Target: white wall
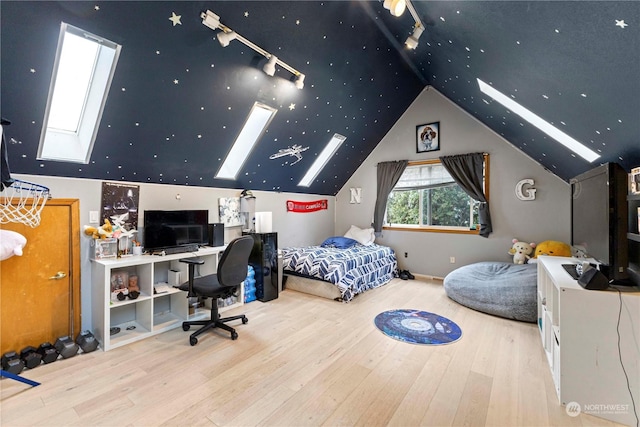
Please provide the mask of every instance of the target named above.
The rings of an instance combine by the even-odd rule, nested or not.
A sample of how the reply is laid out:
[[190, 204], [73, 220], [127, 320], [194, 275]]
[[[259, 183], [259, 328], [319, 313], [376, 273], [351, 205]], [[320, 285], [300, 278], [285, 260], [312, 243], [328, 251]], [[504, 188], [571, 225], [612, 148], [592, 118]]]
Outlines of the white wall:
[[[570, 243], [570, 188], [568, 184], [546, 170], [432, 88], [428, 87], [418, 97], [336, 196], [336, 234], [342, 234], [353, 224], [363, 227], [371, 225], [376, 195], [376, 166], [378, 162], [397, 160], [424, 160], [441, 156], [484, 151], [490, 155], [490, 207], [494, 230], [489, 238], [471, 235], [383, 230], [383, 234], [376, 242], [392, 247], [397, 253], [400, 268], [416, 273], [443, 277], [458, 266], [481, 261], [512, 261], [508, 253], [513, 238], [536, 243], [545, 240], [557, 240]], [[440, 121], [440, 151], [416, 154], [415, 126]], [[535, 179], [536, 201], [521, 201], [515, 197], [515, 183], [526, 178]], [[362, 204], [350, 204], [350, 190], [353, 186], [362, 188]], [[456, 264], [450, 264], [450, 256], [456, 257]]]
[[[287, 246], [302, 246], [319, 244], [328, 236], [333, 235], [335, 211], [335, 197], [301, 194], [252, 191], [256, 199], [256, 212], [271, 211], [273, 216], [273, 231], [278, 233], [278, 244], [280, 248]], [[172, 185], [164, 184], [128, 183], [140, 186], [139, 215], [139, 227], [143, 226], [143, 210], [152, 210], [209, 209], [209, 222], [219, 222], [218, 197], [239, 197], [241, 190]], [[89, 211], [100, 211], [102, 180], [96, 180], [13, 174], [13, 178], [36, 183], [48, 187], [53, 198], [63, 198], [80, 199], [80, 225], [96, 225], [89, 223]], [[91, 262], [89, 258], [89, 237], [81, 236], [81, 290], [82, 330], [92, 330], [91, 317], [91, 303], [93, 287], [91, 281]], [[311, 201], [320, 199], [328, 199], [328, 209], [310, 213], [296, 213], [286, 212], [286, 200]], [[239, 227], [225, 229], [225, 243], [242, 233]]]

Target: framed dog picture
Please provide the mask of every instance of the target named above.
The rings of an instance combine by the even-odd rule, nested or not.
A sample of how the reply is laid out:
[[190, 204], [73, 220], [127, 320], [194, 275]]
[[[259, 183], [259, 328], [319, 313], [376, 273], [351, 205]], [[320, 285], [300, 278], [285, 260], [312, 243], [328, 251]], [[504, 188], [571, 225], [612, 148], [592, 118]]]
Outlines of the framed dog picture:
[[416, 145], [417, 153], [436, 151], [440, 149], [440, 140], [439, 121], [427, 124], [416, 126]]

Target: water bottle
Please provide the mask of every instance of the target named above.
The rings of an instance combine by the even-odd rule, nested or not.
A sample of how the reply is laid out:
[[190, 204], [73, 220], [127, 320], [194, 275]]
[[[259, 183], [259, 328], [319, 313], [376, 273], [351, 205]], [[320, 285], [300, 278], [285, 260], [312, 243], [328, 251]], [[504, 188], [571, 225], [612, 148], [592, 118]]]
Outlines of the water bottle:
[[252, 266], [248, 266], [248, 270], [247, 277], [245, 280], [244, 297], [244, 302], [247, 303], [256, 300], [256, 294], [255, 296], [256, 288], [255, 273]]

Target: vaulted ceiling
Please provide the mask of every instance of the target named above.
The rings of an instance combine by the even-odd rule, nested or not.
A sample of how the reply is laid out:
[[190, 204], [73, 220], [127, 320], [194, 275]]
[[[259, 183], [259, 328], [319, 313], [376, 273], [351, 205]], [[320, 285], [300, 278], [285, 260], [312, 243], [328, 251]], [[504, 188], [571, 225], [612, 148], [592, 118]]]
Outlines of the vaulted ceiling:
[[[603, 162], [617, 162], [628, 170], [640, 165], [640, 3], [633, 1], [412, 1], [426, 29], [414, 51], [403, 47], [415, 24], [409, 12], [394, 18], [380, 1], [313, 1], [37, 2], [1, 1], [1, 115], [13, 122], [5, 129], [10, 168], [13, 173], [335, 195], [421, 91], [429, 84], [553, 173], [566, 180]], [[61, 21], [122, 44], [122, 51], [89, 164], [81, 164], [36, 160]], [[215, 179], [215, 175], [256, 100], [279, 110], [234, 181]], [[479, 90], [477, 78], [485, 82], [601, 155], [594, 163], [587, 162]], [[215, 32], [202, 24], [200, 14], [209, 8], [227, 26], [306, 75], [304, 90], [295, 89], [290, 73], [280, 66], [272, 78], [261, 71], [266, 59], [236, 40], [224, 49], [215, 39]], [[347, 139], [310, 187], [296, 185], [335, 132]], [[269, 157], [296, 144], [306, 148], [299, 163], [294, 156]]]

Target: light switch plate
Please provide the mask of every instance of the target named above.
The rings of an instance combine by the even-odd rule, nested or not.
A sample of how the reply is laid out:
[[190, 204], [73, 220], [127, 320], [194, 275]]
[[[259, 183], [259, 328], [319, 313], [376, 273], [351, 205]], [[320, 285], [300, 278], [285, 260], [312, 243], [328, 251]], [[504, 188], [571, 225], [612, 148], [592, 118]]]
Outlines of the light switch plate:
[[99, 212], [97, 211], [90, 211], [89, 214], [89, 222], [95, 224], [99, 223]]

